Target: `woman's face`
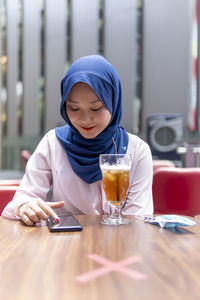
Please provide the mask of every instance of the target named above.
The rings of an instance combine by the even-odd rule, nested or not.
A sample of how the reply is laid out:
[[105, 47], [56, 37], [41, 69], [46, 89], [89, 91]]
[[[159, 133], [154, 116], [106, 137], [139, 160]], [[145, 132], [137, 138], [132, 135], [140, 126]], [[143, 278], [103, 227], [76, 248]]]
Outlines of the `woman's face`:
[[69, 119], [71, 123], [79, 132], [84, 138], [90, 139], [95, 138], [99, 134], [106, 128], [109, 123], [111, 118], [111, 114], [99, 99], [95, 93], [87, 84], [81, 82], [77, 82], [72, 88], [66, 100], [66, 111]]

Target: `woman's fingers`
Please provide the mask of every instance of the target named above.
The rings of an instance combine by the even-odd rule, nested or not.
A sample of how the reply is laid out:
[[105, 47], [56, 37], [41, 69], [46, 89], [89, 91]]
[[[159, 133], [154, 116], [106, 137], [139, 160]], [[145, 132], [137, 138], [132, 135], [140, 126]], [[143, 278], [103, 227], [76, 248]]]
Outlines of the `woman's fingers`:
[[40, 218], [38, 217], [36, 213], [32, 208], [33, 207], [27, 207], [26, 211], [25, 212], [25, 213], [32, 222], [36, 223], [40, 222]]
[[20, 217], [23, 222], [27, 225], [29, 226], [33, 226], [35, 224], [32, 220], [31, 222], [30, 218], [26, 215], [25, 211], [21, 211], [23, 212], [20, 212]]
[[52, 208], [56, 208], [61, 207], [65, 204], [64, 203], [63, 201], [59, 202], [45, 202], [41, 200], [39, 200], [38, 204], [42, 210], [46, 213], [47, 217], [49, 216], [56, 220], [57, 222], [59, 219], [59, 218]]
[[36, 203], [32, 203], [31, 209], [32, 209], [37, 217], [38, 217], [39, 221], [41, 220], [45, 220], [49, 217], [48, 216], [46, 213], [41, 207], [37, 201]]
[[64, 201], [56, 202], [46, 202], [40, 199], [39, 199], [32, 201], [21, 206], [19, 210], [20, 217], [23, 222], [27, 225], [31, 226], [35, 224], [36, 223], [40, 222], [40, 220], [47, 220], [48, 216], [49, 216], [56, 220], [57, 221], [59, 221], [59, 218], [52, 208], [56, 208], [61, 207], [64, 205]]
[[59, 208], [64, 206], [65, 202], [64, 201], [60, 201], [58, 202], [45, 202], [52, 208]]

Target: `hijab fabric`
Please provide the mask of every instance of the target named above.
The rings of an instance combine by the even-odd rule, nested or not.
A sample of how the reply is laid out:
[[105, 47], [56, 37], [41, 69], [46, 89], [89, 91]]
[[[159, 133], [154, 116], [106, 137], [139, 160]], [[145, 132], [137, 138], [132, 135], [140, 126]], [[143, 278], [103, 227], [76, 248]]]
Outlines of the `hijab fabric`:
[[[62, 117], [67, 123], [67, 125], [55, 128], [56, 135], [67, 155], [71, 166], [73, 170], [81, 179], [90, 184], [102, 179], [102, 175], [99, 165], [99, 155], [104, 153], [107, 154], [114, 154], [115, 150], [113, 138], [117, 148], [117, 153], [121, 154], [126, 153], [128, 142], [128, 135], [124, 128], [120, 126], [122, 112], [121, 95], [121, 84], [117, 73], [113, 66], [103, 57], [99, 55], [92, 55], [90, 56], [82, 57], [74, 62], [67, 71], [61, 83], [61, 98], [60, 112]], [[111, 115], [111, 119], [107, 127], [99, 134], [95, 138], [89, 139], [84, 138], [75, 127], [71, 124], [66, 112], [66, 100], [73, 86], [78, 82], [82, 82], [88, 84], [93, 90], [104, 105], [109, 111]]]

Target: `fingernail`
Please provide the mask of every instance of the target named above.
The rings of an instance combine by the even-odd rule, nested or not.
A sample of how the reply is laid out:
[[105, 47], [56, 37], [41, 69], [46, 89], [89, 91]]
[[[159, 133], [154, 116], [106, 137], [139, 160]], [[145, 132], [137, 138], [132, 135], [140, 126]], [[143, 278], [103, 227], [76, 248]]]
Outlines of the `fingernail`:
[[56, 223], [59, 223], [60, 219], [58, 218], [56, 218]]

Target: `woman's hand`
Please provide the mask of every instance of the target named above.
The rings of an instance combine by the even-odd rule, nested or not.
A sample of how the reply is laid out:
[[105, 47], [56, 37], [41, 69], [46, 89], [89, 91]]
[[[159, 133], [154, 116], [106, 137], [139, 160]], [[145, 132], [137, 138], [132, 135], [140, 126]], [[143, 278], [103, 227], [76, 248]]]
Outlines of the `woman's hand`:
[[36, 199], [38, 200], [32, 200], [31, 202], [23, 204], [19, 209], [19, 215], [21, 219], [25, 224], [29, 226], [33, 226], [34, 224], [39, 222], [42, 220], [46, 220], [49, 216], [56, 220], [58, 222], [59, 218], [52, 208], [58, 208], [64, 206], [65, 202], [64, 201], [56, 202], [46, 202], [40, 199]]

